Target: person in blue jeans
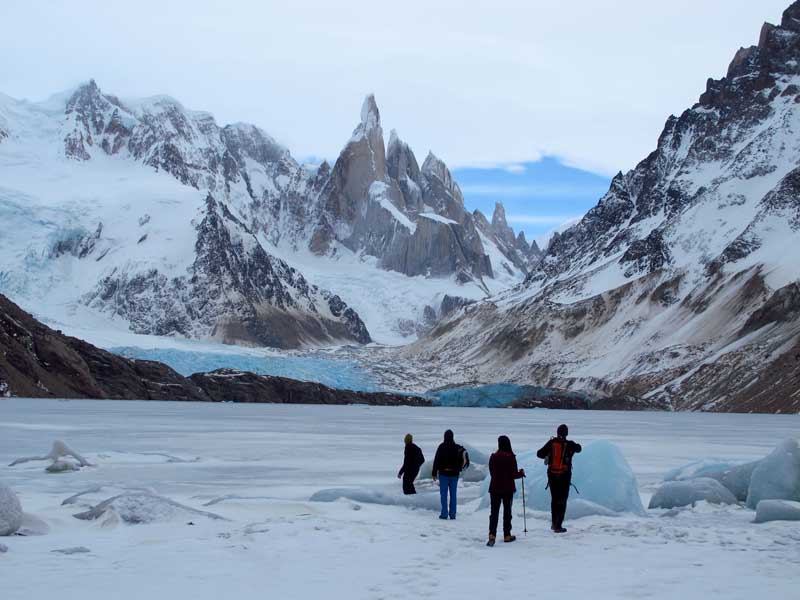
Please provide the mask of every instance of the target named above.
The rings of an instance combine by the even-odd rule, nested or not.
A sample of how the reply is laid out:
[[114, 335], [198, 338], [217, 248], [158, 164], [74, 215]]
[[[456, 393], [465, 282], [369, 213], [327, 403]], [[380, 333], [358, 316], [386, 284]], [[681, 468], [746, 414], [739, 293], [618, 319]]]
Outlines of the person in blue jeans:
[[457, 487], [460, 474], [469, 464], [467, 451], [461, 446], [455, 443], [453, 431], [448, 429], [444, 434], [444, 440], [439, 446], [436, 452], [432, 468], [432, 477], [434, 481], [438, 480], [440, 489], [441, 507], [440, 519], [456, 519], [457, 505]]

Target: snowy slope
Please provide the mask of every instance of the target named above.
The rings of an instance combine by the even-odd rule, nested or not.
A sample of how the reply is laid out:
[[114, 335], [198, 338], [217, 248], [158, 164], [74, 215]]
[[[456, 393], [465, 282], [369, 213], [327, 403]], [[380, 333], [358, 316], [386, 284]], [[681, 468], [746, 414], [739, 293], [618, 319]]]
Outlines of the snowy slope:
[[[217, 125], [211, 114], [190, 110], [168, 96], [124, 100], [102, 92], [94, 80], [37, 104], [0, 95], [0, 215], [5, 226], [0, 242], [0, 289], [44, 319], [82, 318], [94, 327], [111, 330], [127, 326], [137, 333], [211, 338], [227, 342], [288, 347], [370, 341], [395, 344], [412, 340], [436, 321], [443, 295], [476, 300], [516, 284], [524, 277], [526, 266], [507, 257], [491, 230], [478, 234], [446, 166], [431, 155], [422, 168], [400, 178], [396, 163], [416, 159], [394, 133], [387, 160], [375, 98], [367, 97], [360, 122], [342, 156], [366, 145], [363, 164], [355, 159], [310, 169], [300, 165], [267, 133], [249, 124]], [[401, 201], [400, 191], [419, 193], [419, 211]], [[334, 235], [319, 252], [320, 233], [331, 222]], [[208, 277], [218, 259], [225, 264], [210, 286]], [[211, 218], [215, 231], [202, 230]], [[366, 215], [355, 219], [333, 215]], [[88, 304], [94, 314], [78, 308]]]
[[[128, 113], [102, 95], [92, 81], [70, 96], [65, 104], [60, 96], [40, 105], [0, 98], [0, 113], [10, 133], [0, 146], [0, 214], [2, 218], [0, 289], [42, 316], [63, 317], [76, 304], [89, 305], [112, 320], [122, 320], [136, 332], [189, 336], [280, 347], [371, 341], [363, 322], [335, 294], [316, 288], [283, 262], [269, 255], [243, 222], [192, 179], [201, 171], [218, 195], [216, 175], [200, 169], [194, 159], [214, 157], [198, 138], [223, 139], [208, 133], [215, 125], [204, 114], [194, 113], [181, 126], [181, 136], [167, 135], [173, 150], [182, 138], [198, 145], [184, 144], [185, 155], [164, 150], [158, 137], [146, 137], [166, 109], [169, 113], [163, 126], [175, 127], [175, 105], [162, 99], [139, 103]], [[265, 153], [272, 143], [251, 131]], [[130, 137], [131, 145], [119, 147], [115, 141], [121, 134]], [[130, 154], [149, 147], [144, 163]], [[155, 113], [140, 112], [154, 106]], [[180, 173], [190, 178], [181, 182]]]
[[764, 25], [758, 45], [738, 51], [723, 80], [710, 80], [698, 103], [679, 117], [669, 117], [654, 152], [629, 173], [616, 175], [607, 194], [580, 222], [552, 238], [544, 257], [519, 286], [467, 311], [406, 352], [411, 359], [451, 362], [456, 355], [464, 359], [475, 379], [494, 381], [509, 380], [589, 390], [614, 396], [646, 396], [678, 409], [800, 411], [800, 388], [795, 377], [800, 339], [800, 265], [793, 250], [800, 242], [800, 2], [786, 10], [781, 27]]

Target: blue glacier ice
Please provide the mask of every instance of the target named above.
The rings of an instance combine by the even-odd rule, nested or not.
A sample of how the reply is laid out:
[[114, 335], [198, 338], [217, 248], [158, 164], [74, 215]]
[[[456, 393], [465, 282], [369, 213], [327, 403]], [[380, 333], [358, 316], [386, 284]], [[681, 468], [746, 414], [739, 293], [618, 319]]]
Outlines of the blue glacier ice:
[[583, 400], [588, 404], [590, 398], [578, 392], [566, 392], [562, 390], [555, 390], [539, 386], [524, 385], [505, 383], [498, 383], [494, 384], [461, 386], [429, 391], [427, 395], [435, 405], [447, 407], [507, 407], [517, 400], [528, 399], [545, 400], [554, 394], [574, 396]]
[[[573, 483], [580, 493], [572, 489], [571, 498], [584, 500], [603, 507], [616, 513], [646, 514], [640, 497], [636, 477], [621, 451], [616, 445], [604, 440], [599, 440], [583, 446], [583, 451], [573, 457]], [[547, 482], [546, 466], [536, 455], [535, 449], [517, 454], [518, 465], [526, 470], [525, 487], [528, 505], [533, 510], [550, 511], [550, 492], [546, 490]], [[489, 507], [489, 477], [483, 483], [480, 508]], [[517, 500], [520, 500], [521, 490], [517, 489]]]
[[211, 371], [222, 368], [230, 368], [265, 375], [285, 377], [299, 380], [317, 382], [331, 387], [359, 391], [383, 391], [370, 374], [356, 363], [326, 356], [289, 355], [245, 353], [211, 352], [185, 350], [170, 348], [160, 348], [116, 347], [109, 350], [115, 353], [130, 358], [158, 361], [166, 364], [182, 375], [188, 376], [194, 373]]

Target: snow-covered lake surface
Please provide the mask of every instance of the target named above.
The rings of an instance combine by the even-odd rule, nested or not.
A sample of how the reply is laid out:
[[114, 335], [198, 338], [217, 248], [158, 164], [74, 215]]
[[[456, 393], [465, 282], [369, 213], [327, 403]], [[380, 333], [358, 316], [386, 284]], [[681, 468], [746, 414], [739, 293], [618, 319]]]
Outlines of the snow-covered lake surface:
[[[644, 516], [587, 517], [565, 523], [570, 532], [560, 537], [550, 534], [547, 514], [528, 511], [528, 536], [522, 536], [522, 505], [515, 502], [515, 544], [485, 548], [488, 512], [478, 509], [480, 483], [460, 483], [459, 520], [441, 522], [431, 510], [341, 500], [329, 503], [309, 502], [311, 494], [334, 487], [382, 492], [385, 498], [402, 500], [396, 473], [402, 458], [402, 435], [411, 431], [430, 461], [445, 427], [454, 428], [456, 439], [488, 453], [501, 433], [509, 434], [517, 453], [538, 448], [564, 420], [576, 441], [608, 440], [619, 447], [636, 475], [645, 507], [666, 472], [699, 458], [742, 462], [764, 457], [783, 439], [800, 435], [799, 416], [589, 412], [448, 408], [396, 408], [38, 400], [12, 399], [0, 402], [0, 479], [17, 491], [25, 511], [47, 522], [47, 535], [1, 538], [9, 552], [0, 554], [3, 599], [268, 598], [512, 598], [795, 598], [800, 585], [800, 522], [753, 523], [754, 511], [738, 506], [698, 505], [675, 512], [650, 511]], [[120, 492], [124, 488], [145, 488], [195, 509], [212, 512], [228, 520], [167, 510], [154, 512], [155, 523], [132, 525], [109, 518], [88, 522], [71, 516]], [[62, 439], [96, 466], [69, 473], [47, 474], [41, 461], [6, 467], [17, 457], [47, 454], [54, 439]], [[418, 484], [420, 503], [433, 499], [430, 481]], [[105, 487], [62, 507], [64, 499], [97, 486]], [[53, 551], [78, 548], [88, 549], [66, 554]]]

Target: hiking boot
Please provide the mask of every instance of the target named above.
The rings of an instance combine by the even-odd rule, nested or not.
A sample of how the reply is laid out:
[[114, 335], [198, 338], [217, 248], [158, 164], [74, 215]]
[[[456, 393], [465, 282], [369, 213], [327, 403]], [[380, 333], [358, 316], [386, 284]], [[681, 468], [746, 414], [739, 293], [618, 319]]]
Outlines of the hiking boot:
[[566, 533], [568, 529], [561, 527], [557, 528], [555, 528], [553, 529], [554, 533]]
[[505, 535], [504, 538], [504, 542], [507, 543], [513, 542], [516, 540], [516, 536], [512, 535]]
[[493, 547], [495, 545], [496, 537], [495, 535], [490, 534], [489, 537], [488, 541], [486, 545], [489, 547]]
[[439, 519], [443, 520], [447, 520], [448, 518], [448, 516], [446, 515], [441, 515], [440, 514]]

